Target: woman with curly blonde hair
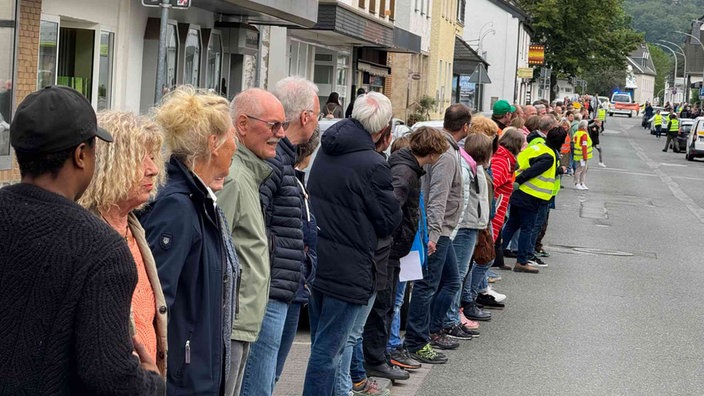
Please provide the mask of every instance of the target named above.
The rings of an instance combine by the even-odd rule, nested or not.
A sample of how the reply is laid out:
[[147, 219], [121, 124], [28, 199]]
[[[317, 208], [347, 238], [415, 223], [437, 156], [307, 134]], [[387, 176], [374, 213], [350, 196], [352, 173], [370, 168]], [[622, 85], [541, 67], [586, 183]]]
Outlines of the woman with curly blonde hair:
[[166, 146], [172, 152], [167, 164], [168, 180], [153, 202], [149, 203], [142, 213], [140, 218], [155, 259], [169, 312], [167, 394], [221, 394], [230, 368], [230, 338], [236, 305], [235, 300], [239, 267], [227, 223], [216, 201], [214, 191], [221, 190], [236, 148], [235, 134], [227, 100], [214, 94], [186, 86], [178, 88], [165, 96], [161, 105], [154, 112], [155, 119], [164, 131]]
[[161, 130], [154, 122], [131, 113], [108, 111], [97, 115], [99, 126], [109, 131], [115, 141], [111, 143], [96, 141], [96, 159], [95, 172], [92, 183], [85, 192], [79, 202], [100, 217], [124, 238], [130, 249], [138, 271], [138, 281], [132, 297], [131, 312], [131, 328], [139, 343], [143, 344], [149, 354], [156, 363], [162, 376], [166, 375], [167, 326], [166, 305], [160, 284], [154, 259], [145, 238], [145, 234], [134, 213], [155, 195], [157, 188], [164, 180], [164, 170], [161, 152], [163, 137]]

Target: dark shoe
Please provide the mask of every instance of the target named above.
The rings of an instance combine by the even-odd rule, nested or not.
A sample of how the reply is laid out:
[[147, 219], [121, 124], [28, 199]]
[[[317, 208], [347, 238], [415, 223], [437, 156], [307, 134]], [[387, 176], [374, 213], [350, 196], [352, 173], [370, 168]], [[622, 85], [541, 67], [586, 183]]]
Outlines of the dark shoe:
[[418, 361], [423, 363], [434, 364], [442, 364], [446, 363], [448, 359], [444, 356], [435, 351], [430, 344], [426, 344], [424, 347], [417, 351], [410, 354], [412, 358]]
[[442, 331], [448, 336], [447, 337], [458, 340], [472, 340], [472, 335], [465, 332], [461, 326], [462, 325], [458, 324]]
[[364, 365], [365, 370], [368, 376], [376, 377], [385, 378], [392, 380], [406, 380], [410, 378], [410, 374], [402, 368], [392, 365], [385, 363], [381, 363], [383, 364], [372, 366]]
[[406, 370], [413, 370], [421, 368], [422, 366], [418, 361], [412, 358], [407, 350], [403, 346], [399, 346], [399, 347], [389, 352], [390, 358], [390, 362], [391, 364]]
[[524, 264], [516, 263], [513, 269], [514, 272], [536, 273], [540, 273], [538, 269], [528, 264]]
[[535, 255], [541, 257], [550, 257], [550, 254], [543, 249], [542, 248], [540, 249], [535, 251]]
[[517, 252], [512, 251], [508, 249], [504, 249], [503, 252], [503, 256], [505, 257], [512, 258], [516, 258], [517, 256]]
[[464, 323], [460, 323], [459, 325], [466, 334], [470, 334], [473, 338], [475, 338], [479, 337], [480, 333], [478, 330], [468, 328]]
[[477, 295], [476, 304], [488, 309], [503, 309], [506, 304], [497, 302], [494, 297], [488, 294], [481, 294], [481, 293]]
[[528, 264], [533, 266], [542, 267], [548, 267], [548, 264], [543, 261], [539, 258], [534, 256], [528, 260]]
[[478, 321], [490, 321], [492, 316], [490, 312], [486, 312], [477, 307], [473, 304], [471, 305], [465, 305], [463, 309], [463, 313], [468, 319]]
[[666, 152], [667, 152], [667, 149], [664, 149], [661, 151]]
[[451, 339], [443, 333], [439, 333], [430, 335], [430, 345], [434, 348], [445, 350], [452, 350], [458, 348], [460, 344], [458, 342]]

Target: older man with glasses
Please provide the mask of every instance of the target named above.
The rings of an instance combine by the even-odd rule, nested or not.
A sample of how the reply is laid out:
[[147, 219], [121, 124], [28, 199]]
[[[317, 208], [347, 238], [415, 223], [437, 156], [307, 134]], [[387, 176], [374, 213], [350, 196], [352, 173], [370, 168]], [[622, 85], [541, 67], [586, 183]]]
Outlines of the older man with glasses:
[[225, 396], [239, 395], [250, 350], [259, 337], [269, 302], [269, 287], [271, 268], [269, 242], [260, 199], [260, 186], [272, 175], [272, 169], [266, 161], [276, 156], [279, 142], [285, 139], [284, 127], [288, 126], [283, 106], [275, 96], [261, 89], [253, 88], [242, 92], [233, 99], [230, 110], [235, 129], [240, 142], [222, 190], [217, 195], [218, 205], [223, 211], [231, 232], [234, 245], [241, 267], [240, 283], [236, 287], [238, 298], [235, 318], [230, 336], [231, 342], [231, 356], [225, 389]]

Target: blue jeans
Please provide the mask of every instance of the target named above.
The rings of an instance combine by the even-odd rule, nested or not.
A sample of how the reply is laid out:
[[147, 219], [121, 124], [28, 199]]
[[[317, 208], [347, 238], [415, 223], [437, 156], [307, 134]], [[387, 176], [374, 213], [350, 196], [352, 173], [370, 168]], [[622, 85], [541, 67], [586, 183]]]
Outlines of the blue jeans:
[[334, 395], [337, 373], [340, 366], [341, 356], [351, 330], [359, 313], [365, 307], [362, 305], [349, 303], [324, 294], [313, 288], [309, 300], [309, 311], [311, 331], [311, 352], [307, 368], [303, 392], [304, 396]]
[[457, 261], [458, 273], [460, 281], [464, 286], [456, 294], [455, 298], [447, 312], [444, 327], [449, 328], [460, 323], [459, 310], [460, 305], [464, 296], [463, 289], [469, 285], [468, 280], [470, 279], [467, 275], [469, 271], [470, 263], [476, 243], [478, 234], [478, 229], [460, 228], [452, 242]]
[[510, 215], [502, 233], [503, 244], [502, 248], [506, 250], [508, 242], [516, 231], [520, 229], [520, 233], [518, 242], [517, 263], [526, 264], [533, 252], [529, 251], [531, 247], [532, 232], [535, 222], [537, 211], [512, 205]]
[[487, 273], [494, 261], [492, 260], [484, 265], [480, 265], [475, 262], [473, 263], [472, 268], [464, 283], [464, 287], [462, 293], [463, 301], [473, 304], [476, 300], [478, 293], [485, 292], [488, 290]]
[[[376, 293], [373, 293], [366, 305], [361, 307], [356, 316], [346, 341], [342, 355], [339, 368], [337, 372], [336, 387], [335, 395], [340, 396], [347, 396], [352, 388], [352, 383], [353, 379], [358, 382], [367, 377], [363, 367], [364, 359], [362, 349], [362, 336], [367, 318], [374, 304]], [[351, 377], [351, 370], [354, 370], [355, 378]]]
[[460, 283], [455, 252], [449, 237], [443, 236], [437, 240], [435, 253], [428, 257], [426, 266], [423, 270], [423, 279], [415, 281], [408, 313], [405, 342], [405, 346], [410, 352], [414, 352], [424, 347], [430, 341], [430, 334], [441, 331], [448, 311], [460, 287]]
[[288, 304], [277, 300], [269, 299], [259, 335], [257, 341], [250, 346], [250, 350], [245, 369], [240, 395], [247, 396], [271, 395], [274, 389], [277, 360], [284, 326], [288, 310]]
[[403, 305], [407, 282], [402, 282], [398, 281], [396, 289], [396, 294], [395, 298], [393, 319], [390, 327], [389, 338], [387, 345], [387, 350], [390, 351], [397, 348], [403, 344], [402, 340], [400, 337], [400, 327], [401, 317], [400, 312]]
[[532, 256], [535, 251], [535, 246], [542, 227], [546, 220], [548, 211], [549, 211], [550, 201], [546, 201], [545, 203], [540, 206], [537, 212], [535, 222], [532, 231], [530, 252]]
[[286, 360], [296, 335], [299, 321], [300, 313], [303, 304], [294, 302], [289, 305], [281, 339], [281, 342], [277, 358], [275, 381], [278, 381], [283, 371]]

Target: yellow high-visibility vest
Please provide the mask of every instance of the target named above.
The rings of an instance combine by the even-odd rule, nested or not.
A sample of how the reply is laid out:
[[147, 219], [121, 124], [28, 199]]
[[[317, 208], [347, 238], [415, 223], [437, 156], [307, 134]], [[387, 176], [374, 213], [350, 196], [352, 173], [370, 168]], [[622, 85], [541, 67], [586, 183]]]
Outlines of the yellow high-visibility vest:
[[586, 134], [587, 140], [587, 156], [586, 160], [591, 159], [592, 157], [592, 142], [591, 138], [587, 132], [582, 130], [578, 130], [574, 135], [573, 140], [573, 152], [574, 160], [577, 161], [584, 159], [583, 156], [582, 149], [580, 141], [582, 136]]
[[656, 114], [654, 117], [654, 121], [653, 121], [655, 126], [660, 125], [662, 125], [662, 115], [660, 114]]
[[676, 118], [674, 118], [670, 120], [670, 123], [669, 132], [678, 132], [679, 130], [679, 120]]
[[519, 189], [529, 195], [545, 201], [549, 201], [554, 196], [555, 190], [556, 162], [556, 157], [554, 151], [542, 143], [527, 146], [517, 157], [517, 162], [519, 167], [515, 174], [518, 175], [530, 167], [530, 159], [549, 153], [553, 160], [552, 166], [547, 170], [541, 174], [527, 181], [520, 185]]
[[606, 110], [604, 109], [598, 109], [597, 114], [597, 119], [601, 121], [604, 121], [606, 118]]

